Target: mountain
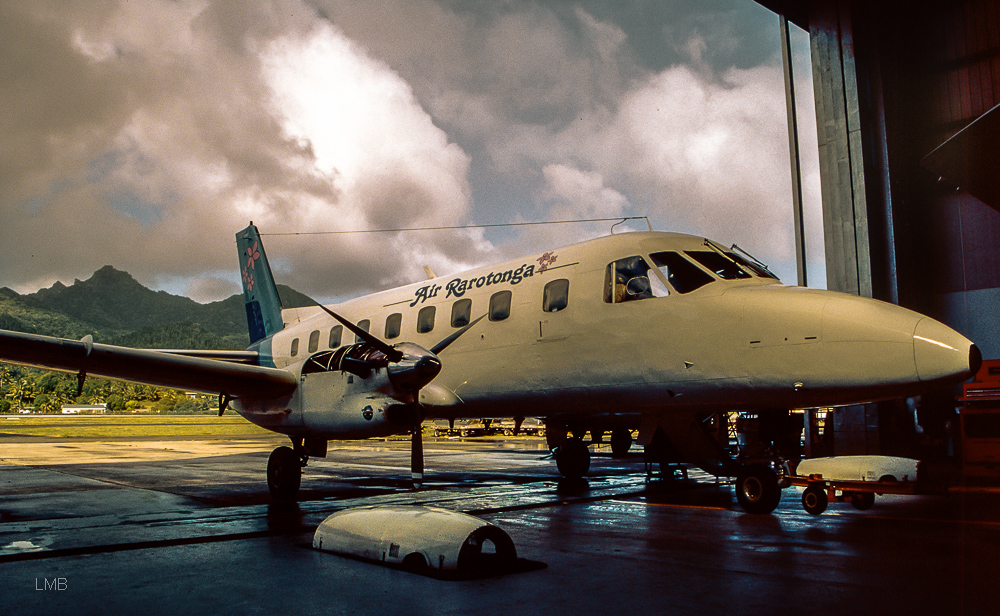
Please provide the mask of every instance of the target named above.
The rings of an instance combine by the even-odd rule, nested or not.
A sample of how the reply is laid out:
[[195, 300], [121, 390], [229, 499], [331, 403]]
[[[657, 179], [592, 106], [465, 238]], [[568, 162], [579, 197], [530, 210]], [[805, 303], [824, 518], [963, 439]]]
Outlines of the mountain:
[[0, 329], [4, 329], [29, 333], [40, 333], [67, 338], [78, 338], [95, 331], [94, 326], [59, 312], [33, 306], [20, 295], [8, 288], [0, 288]]
[[[58, 282], [33, 294], [19, 294], [8, 288], [0, 288], [0, 329], [78, 339], [87, 334], [93, 335], [96, 341], [142, 348], [209, 348], [234, 349], [245, 348], [249, 343], [243, 298], [241, 293], [220, 301], [202, 304], [188, 298], [148, 289], [126, 272], [105, 265], [85, 281], [76, 280], [70, 287]], [[278, 291], [286, 308], [315, 305], [310, 298], [284, 285], [278, 285]]]
[[169, 294], [163, 291], [153, 291], [140, 284], [129, 274], [106, 265], [95, 272], [91, 278], [85, 281], [76, 280], [73, 285], [68, 287], [59, 282], [48, 288], [23, 297], [26, 303], [35, 307], [61, 313], [90, 324], [101, 330], [133, 330], [147, 326], [195, 320], [191, 316], [199, 311], [200, 305], [189, 298]]

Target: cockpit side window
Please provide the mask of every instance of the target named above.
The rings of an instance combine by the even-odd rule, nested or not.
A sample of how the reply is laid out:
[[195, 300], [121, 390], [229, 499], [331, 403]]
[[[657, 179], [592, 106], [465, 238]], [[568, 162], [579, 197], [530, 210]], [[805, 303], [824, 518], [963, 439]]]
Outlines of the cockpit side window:
[[676, 252], [661, 252], [650, 255], [651, 258], [663, 274], [669, 284], [679, 293], [689, 293], [713, 281], [712, 277]]
[[727, 280], [751, 278], [752, 275], [743, 270], [736, 262], [718, 252], [712, 251], [686, 251], [686, 254], [721, 278]]
[[650, 276], [649, 272], [650, 268], [645, 260], [639, 256], [634, 256], [615, 261], [609, 264], [606, 271], [604, 300], [608, 303], [619, 303], [656, 297], [663, 297], [669, 294], [669, 290], [663, 285], [655, 275]]

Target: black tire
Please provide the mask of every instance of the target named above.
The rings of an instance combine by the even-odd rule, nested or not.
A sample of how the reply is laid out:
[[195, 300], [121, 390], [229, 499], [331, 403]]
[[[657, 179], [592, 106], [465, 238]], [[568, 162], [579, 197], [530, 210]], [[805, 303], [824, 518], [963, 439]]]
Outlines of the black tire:
[[872, 492], [856, 492], [851, 495], [851, 503], [857, 510], [865, 511], [869, 509], [874, 505], [875, 499], [875, 494]]
[[267, 468], [267, 482], [270, 493], [275, 500], [283, 502], [292, 502], [296, 500], [301, 480], [301, 463], [298, 455], [290, 447], [283, 446], [275, 449], [269, 456]]
[[828, 499], [826, 491], [820, 486], [813, 485], [806, 488], [802, 497], [802, 503], [804, 510], [813, 515], [819, 515], [825, 511], [828, 503]]
[[620, 428], [612, 431], [610, 442], [613, 457], [622, 457], [626, 456], [631, 446], [633, 441], [631, 433], [628, 429]]
[[751, 464], [743, 467], [737, 476], [735, 486], [737, 499], [743, 509], [748, 513], [761, 514], [771, 513], [777, 506], [781, 497], [781, 490], [778, 484], [778, 479], [773, 470], [762, 464]]
[[554, 453], [560, 475], [568, 479], [579, 479], [586, 475], [589, 470], [590, 462], [590, 454], [588, 446], [579, 438], [568, 438]]

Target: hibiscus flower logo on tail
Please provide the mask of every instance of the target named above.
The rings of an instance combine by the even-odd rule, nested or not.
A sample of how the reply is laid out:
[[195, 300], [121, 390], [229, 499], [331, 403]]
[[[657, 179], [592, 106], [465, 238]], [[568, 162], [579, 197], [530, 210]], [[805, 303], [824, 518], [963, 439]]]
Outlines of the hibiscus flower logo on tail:
[[252, 292], [254, 285], [254, 277], [255, 261], [260, 259], [259, 242], [255, 241], [253, 245], [247, 248], [246, 253], [248, 257], [247, 263], [243, 270], [243, 282], [246, 288], [247, 292]]

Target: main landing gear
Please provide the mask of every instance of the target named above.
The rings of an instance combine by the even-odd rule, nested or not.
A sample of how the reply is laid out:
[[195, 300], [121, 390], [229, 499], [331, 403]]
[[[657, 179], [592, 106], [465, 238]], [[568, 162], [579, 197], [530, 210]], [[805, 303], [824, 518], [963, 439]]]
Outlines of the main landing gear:
[[610, 443], [613, 457], [620, 458], [625, 457], [631, 447], [633, 440], [630, 430], [623, 428], [615, 428], [611, 434]]
[[580, 437], [566, 438], [563, 443], [554, 449], [554, 455], [560, 474], [567, 479], [579, 479], [586, 475], [590, 466], [590, 452], [588, 446]]
[[769, 466], [759, 463], [743, 465], [737, 473], [735, 484], [735, 490], [738, 502], [747, 513], [763, 514], [770, 513], [776, 509], [782, 496], [777, 474]]
[[302, 468], [307, 465], [308, 457], [299, 439], [297, 443], [293, 441], [295, 449], [285, 446], [278, 447], [269, 456], [267, 467], [267, 482], [269, 491], [275, 500], [281, 502], [295, 502], [301, 481]]

